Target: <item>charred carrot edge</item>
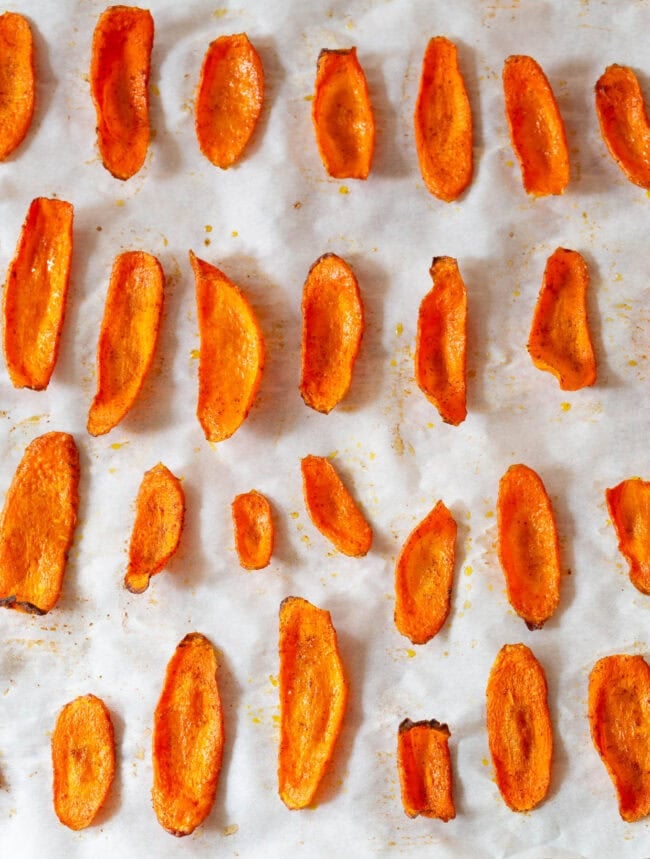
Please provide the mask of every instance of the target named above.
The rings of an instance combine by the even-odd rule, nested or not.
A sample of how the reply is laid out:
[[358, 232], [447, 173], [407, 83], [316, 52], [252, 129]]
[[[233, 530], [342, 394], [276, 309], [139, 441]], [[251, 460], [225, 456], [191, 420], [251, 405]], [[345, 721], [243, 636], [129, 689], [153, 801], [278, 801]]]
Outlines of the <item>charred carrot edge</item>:
[[415, 360], [415, 376], [417, 384], [429, 400], [435, 406], [444, 422], [456, 426], [465, 420], [467, 414], [466, 401], [467, 300], [467, 292], [455, 259], [444, 256], [434, 258], [429, 272], [433, 281], [432, 288], [423, 299], [419, 307]]
[[103, 805], [109, 793], [115, 775], [115, 752], [114, 733], [110, 713], [102, 700], [91, 694], [77, 698], [65, 705], [58, 717], [51, 741], [51, 750], [53, 770], [53, 800], [55, 812], [62, 823], [73, 830], [80, 830], [90, 825]]
[[35, 79], [33, 37], [29, 23], [22, 15], [12, 12], [6, 12], [0, 16], [0, 91], [2, 95], [0, 102], [0, 161], [5, 160], [23, 141], [30, 127], [33, 117], [35, 98]]
[[154, 32], [154, 22], [149, 10], [125, 6], [114, 6], [104, 10], [94, 30], [90, 76], [91, 93], [97, 116], [97, 141], [104, 166], [116, 179], [127, 180], [141, 169], [147, 153], [150, 138], [148, 85]]
[[491, 669], [487, 687], [487, 726], [489, 746], [498, 788], [506, 804], [514, 811], [530, 811], [546, 797], [549, 788], [553, 747], [552, 727], [547, 700], [547, 687], [544, 669], [529, 648], [522, 644], [504, 645], [500, 651]]
[[312, 119], [321, 160], [328, 174], [334, 178], [368, 179], [374, 151], [375, 128], [374, 117], [365, 75], [357, 58], [356, 47], [343, 50], [321, 50], [318, 59], [314, 98], [312, 104]]
[[650, 483], [637, 478], [631, 478], [623, 481], [613, 488], [606, 490], [606, 497], [609, 513], [615, 528], [618, 540], [618, 548], [629, 563], [630, 580], [635, 587], [644, 594], [650, 594]]
[[72, 436], [62, 432], [51, 432], [35, 438], [27, 447], [9, 488], [0, 520], [0, 605], [35, 614], [45, 614], [53, 608], [59, 598], [68, 554], [77, 520], [79, 471], [78, 451]]
[[304, 286], [302, 304], [303, 323], [302, 334], [302, 358], [300, 392], [305, 404], [322, 413], [328, 413], [346, 396], [351, 383], [353, 368], [359, 351], [364, 330], [364, 315], [361, 297], [356, 277], [346, 262], [335, 254], [329, 253], [320, 257], [311, 267]]
[[3, 330], [4, 350], [8, 371], [13, 385], [17, 388], [26, 387], [42, 391], [49, 383], [57, 358], [67, 299], [73, 240], [73, 205], [58, 199], [36, 198], [31, 203], [22, 229], [15, 256], [10, 265], [5, 285], [3, 309]]
[[451, 762], [448, 743], [450, 735], [448, 726], [435, 720], [413, 722], [406, 718], [399, 726], [397, 748], [398, 771], [400, 781], [402, 802], [405, 813], [412, 818], [420, 815], [431, 818], [438, 818], [445, 822], [455, 818]]
[[278, 764], [279, 796], [289, 809], [301, 809], [310, 805], [332, 757], [340, 732], [347, 701], [348, 689], [338, 649], [337, 638], [329, 613], [298, 597], [288, 597], [281, 603], [279, 627], [279, 663], [280, 737]]
[[211, 643], [202, 634], [194, 632], [185, 636], [178, 646], [168, 665], [163, 690], [155, 711], [153, 737], [153, 781], [152, 798], [154, 810], [161, 826], [175, 836], [189, 835], [206, 819], [213, 805], [221, 766], [224, 738], [222, 707], [217, 682], [217, 656]]
[[211, 43], [204, 58], [198, 88], [195, 113], [195, 130], [201, 151], [212, 164], [226, 170], [239, 160], [253, 134], [262, 110], [264, 95], [264, 70], [259, 55], [245, 33], [220, 37]]
[[236, 548], [240, 563], [243, 568], [251, 570], [261, 569], [268, 566], [272, 554], [274, 541], [274, 528], [270, 504], [265, 496], [255, 490], [237, 495], [232, 503], [232, 515], [234, 528]]
[[513, 55], [506, 59], [503, 71], [503, 79], [506, 113], [513, 148], [520, 163], [524, 188], [528, 194], [535, 196], [557, 195], [564, 193], [570, 179], [570, 171], [567, 140], [563, 121], [553, 92], [543, 71], [537, 62], [529, 56]]

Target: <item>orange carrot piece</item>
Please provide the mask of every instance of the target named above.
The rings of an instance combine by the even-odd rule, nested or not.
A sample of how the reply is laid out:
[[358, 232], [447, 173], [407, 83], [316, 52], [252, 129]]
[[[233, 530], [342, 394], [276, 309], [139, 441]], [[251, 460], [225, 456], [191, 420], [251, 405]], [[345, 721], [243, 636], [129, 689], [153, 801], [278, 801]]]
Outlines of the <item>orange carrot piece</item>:
[[141, 389], [152, 362], [158, 337], [162, 312], [164, 289], [164, 274], [160, 264], [154, 256], [141, 251], [132, 251], [118, 255], [113, 266], [98, 343], [97, 358], [98, 389], [90, 408], [87, 427], [90, 434], [96, 436], [107, 433], [119, 423], [132, 407]]
[[29, 130], [33, 117], [35, 97], [35, 79], [33, 38], [29, 23], [22, 15], [12, 12], [6, 12], [0, 16], [0, 161], [4, 161], [21, 143]]
[[237, 495], [232, 503], [232, 514], [235, 536], [236, 548], [240, 563], [243, 568], [250, 570], [262, 569], [269, 564], [273, 549], [274, 537], [274, 528], [270, 504], [265, 496], [255, 490], [246, 493]]
[[318, 58], [315, 93], [312, 105], [312, 118], [320, 156], [327, 173], [334, 178], [367, 179], [370, 172], [374, 149], [375, 123], [364, 72], [357, 58], [356, 47], [343, 50], [322, 50]]
[[264, 95], [264, 73], [259, 55], [244, 33], [220, 37], [211, 43], [203, 61], [196, 100], [195, 129], [201, 151], [215, 166], [226, 169], [238, 161], [252, 136], [262, 110]]
[[358, 354], [364, 329], [364, 317], [362, 301], [356, 277], [346, 262], [335, 254], [329, 253], [320, 257], [311, 267], [304, 287], [302, 303], [303, 322], [302, 339], [302, 365], [300, 392], [305, 403], [317, 411], [327, 414], [344, 398], [350, 387], [354, 364]]
[[614, 488], [606, 490], [606, 498], [610, 516], [615, 528], [618, 540], [618, 548], [629, 563], [631, 583], [644, 594], [650, 594], [650, 483], [637, 478], [623, 480]]
[[5, 357], [12, 384], [17, 388], [27, 387], [36, 390], [46, 389], [56, 362], [68, 291], [73, 239], [73, 205], [58, 199], [37, 198], [32, 201], [22, 229], [15, 256], [9, 268], [4, 294], [3, 331]]
[[150, 139], [148, 83], [154, 32], [154, 22], [149, 10], [125, 6], [114, 6], [106, 9], [99, 18], [93, 37], [90, 77], [91, 92], [97, 115], [97, 141], [104, 166], [116, 178], [126, 180], [138, 172], [144, 163]]
[[514, 55], [506, 58], [503, 74], [506, 114], [509, 126], [512, 145], [521, 167], [523, 184], [527, 193], [535, 196], [558, 195], [564, 193], [570, 178], [568, 148], [563, 121], [554, 94], [542, 69], [533, 58], [522, 55]]
[[397, 750], [398, 770], [401, 788], [402, 803], [406, 814], [411, 818], [421, 815], [431, 818], [438, 818], [445, 822], [455, 818], [451, 764], [448, 742], [450, 735], [449, 727], [435, 720], [414, 722], [406, 718], [399, 726]]
[[37, 614], [45, 614], [53, 608], [59, 597], [68, 553], [77, 519], [79, 471], [78, 451], [72, 436], [61, 432], [49, 432], [33, 440], [27, 447], [9, 488], [0, 520], [0, 605]]
[[73, 830], [80, 830], [91, 824], [108, 796], [115, 775], [115, 752], [114, 733], [110, 713], [102, 700], [91, 694], [77, 698], [65, 705], [58, 717], [51, 741], [51, 749], [53, 769], [53, 798], [55, 811], [60, 821]]
[[289, 809], [301, 809], [310, 805], [332, 757], [341, 728], [348, 695], [348, 688], [339, 654], [336, 633], [329, 613], [298, 597], [288, 597], [281, 603], [279, 629], [279, 661], [280, 737], [278, 764], [279, 795]]

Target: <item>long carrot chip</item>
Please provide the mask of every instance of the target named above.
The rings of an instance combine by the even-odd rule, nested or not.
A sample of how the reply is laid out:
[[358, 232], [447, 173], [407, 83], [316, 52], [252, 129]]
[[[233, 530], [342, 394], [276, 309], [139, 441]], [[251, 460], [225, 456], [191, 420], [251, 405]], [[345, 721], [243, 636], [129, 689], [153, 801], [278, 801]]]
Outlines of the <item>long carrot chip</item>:
[[150, 138], [148, 89], [151, 53], [154, 35], [154, 22], [149, 10], [125, 6], [114, 6], [106, 9], [100, 17], [94, 31], [90, 77], [91, 92], [97, 115], [97, 140], [104, 166], [116, 178], [126, 180], [139, 171], [145, 160]]
[[332, 756], [340, 732], [347, 701], [348, 689], [338, 649], [336, 632], [332, 624], [330, 613], [315, 606], [302, 598], [288, 597], [281, 603], [279, 629], [279, 657], [280, 739], [278, 763], [279, 796], [289, 809], [300, 809], [310, 805]]
[[158, 336], [162, 312], [164, 289], [164, 274], [159, 262], [153, 255], [140, 251], [131, 251], [119, 255], [113, 265], [98, 344], [97, 357], [98, 389], [90, 409], [87, 428], [90, 435], [97, 436], [107, 433], [121, 421], [134, 404], [152, 362]]
[[41, 615], [51, 610], [59, 598], [67, 557], [77, 519], [79, 471], [78, 451], [72, 436], [62, 432], [50, 432], [35, 439], [27, 447], [9, 488], [0, 520], [0, 605]]
[[328, 413], [344, 398], [350, 386], [354, 364], [359, 351], [364, 329], [363, 307], [356, 277], [346, 262], [334, 254], [328, 253], [318, 259], [311, 268], [304, 286], [302, 305], [303, 320], [302, 341], [302, 369], [300, 385], [300, 392], [305, 404], [320, 412]]
[[239, 160], [253, 133], [262, 110], [264, 94], [264, 73], [259, 55], [244, 33], [227, 36], [222, 36], [210, 44], [202, 65], [196, 101], [195, 129], [201, 151], [215, 166], [226, 169]]
[[567, 141], [563, 121], [554, 94], [542, 69], [533, 58], [522, 55], [514, 55], [507, 58], [503, 71], [503, 79], [506, 113], [513, 148], [521, 166], [523, 184], [527, 193], [536, 196], [556, 195], [564, 193], [570, 179], [570, 172]]
[[61, 823], [74, 830], [80, 830], [91, 824], [104, 803], [110, 790], [115, 772], [115, 748], [113, 727], [110, 714], [103, 701], [91, 694], [77, 698], [65, 705], [58, 717], [51, 741], [53, 772], [53, 798], [55, 811]]
[[253, 490], [248, 493], [237, 495], [232, 503], [232, 514], [235, 536], [236, 548], [241, 566], [246, 569], [253, 570], [261, 569], [268, 566], [273, 551], [274, 535], [274, 528], [270, 504], [264, 495]]
[[22, 229], [15, 256], [9, 268], [4, 294], [3, 321], [4, 349], [8, 371], [13, 385], [17, 388], [26, 387], [41, 391], [47, 387], [56, 362], [67, 297], [73, 241], [73, 205], [58, 199], [37, 198], [32, 201]]
[[31, 124], [34, 110], [35, 94], [35, 80], [33, 39], [29, 23], [22, 15], [12, 12], [6, 12], [0, 16], [0, 161], [5, 160], [18, 146], [24, 139]]
[[530, 811], [545, 798], [549, 787], [553, 746], [552, 729], [547, 700], [547, 684], [544, 670], [530, 649], [521, 643], [502, 647], [492, 667], [487, 686], [487, 726], [489, 745], [498, 788], [506, 804], [514, 811]]
[[321, 159], [329, 175], [338, 179], [343, 178], [368, 179], [374, 150], [375, 124], [365, 76], [356, 54], [356, 47], [343, 50], [322, 50], [318, 58], [315, 93], [312, 105], [312, 118]]
[[650, 483], [637, 478], [631, 478], [623, 481], [614, 488], [606, 490], [606, 498], [610, 516], [614, 525], [618, 539], [618, 548], [629, 563], [631, 583], [642, 593], [650, 594]]
[[437, 818], [446, 822], [455, 817], [451, 763], [448, 743], [450, 735], [449, 727], [435, 720], [414, 722], [406, 718], [400, 725], [398, 732], [397, 755], [402, 801], [405, 813], [410, 817], [421, 815], [431, 818]]
[[201, 633], [190, 633], [181, 641], [168, 665], [163, 690], [154, 714], [153, 749], [153, 807], [159, 822], [167, 831], [176, 836], [188, 835], [205, 820], [213, 805], [221, 766], [224, 740], [223, 716], [216, 676], [217, 658], [212, 644]]

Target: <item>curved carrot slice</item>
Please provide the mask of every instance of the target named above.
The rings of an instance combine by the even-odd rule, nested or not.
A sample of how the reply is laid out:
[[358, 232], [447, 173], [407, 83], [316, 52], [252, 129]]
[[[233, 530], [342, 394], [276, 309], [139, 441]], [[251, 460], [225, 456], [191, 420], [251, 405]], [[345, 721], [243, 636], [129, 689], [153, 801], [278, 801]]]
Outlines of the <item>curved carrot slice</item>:
[[528, 350], [536, 367], [550, 372], [559, 379], [561, 389], [571, 391], [592, 385], [596, 380], [596, 362], [588, 325], [586, 301], [586, 294], [589, 283], [589, 272], [584, 258], [576, 251], [558, 248], [548, 259], [528, 341]]
[[200, 341], [198, 418], [208, 441], [217, 442], [229, 438], [240, 426], [248, 414], [259, 388], [264, 362], [264, 341], [255, 315], [242, 291], [217, 268], [198, 258], [190, 251], [190, 260], [195, 275]]
[[4, 294], [3, 323], [4, 350], [9, 374], [14, 387], [42, 390], [47, 387], [57, 358], [60, 336], [64, 318], [68, 289], [72, 249], [73, 205], [58, 199], [36, 198], [31, 204], [22, 229], [15, 256], [9, 268]]
[[340, 732], [347, 701], [348, 689], [338, 649], [337, 638], [329, 613], [298, 597], [288, 597], [281, 603], [279, 629], [279, 657], [280, 739], [278, 765], [279, 795], [289, 809], [300, 809], [310, 805], [332, 756]]
[[472, 135], [472, 113], [463, 78], [458, 65], [456, 45], [446, 38], [439, 36], [429, 40], [424, 56], [414, 118], [415, 143], [422, 177], [429, 191], [443, 201], [450, 202], [458, 198], [471, 182], [473, 170]]
[[264, 94], [264, 73], [259, 55], [244, 33], [220, 37], [211, 43], [203, 61], [196, 100], [195, 129], [201, 151], [215, 166], [226, 169], [239, 160], [253, 133], [262, 109]]
[[618, 537], [618, 548], [629, 563], [631, 583], [642, 593], [650, 594], [650, 483], [637, 478], [633, 478], [623, 481], [614, 488], [605, 490], [609, 512]]
[[232, 513], [235, 535], [236, 548], [241, 566], [246, 569], [253, 570], [261, 569], [268, 566], [273, 551], [274, 535], [274, 529], [270, 504], [265, 496], [253, 489], [248, 493], [237, 495], [232, 503]]
[[455, 426], [465, 420], [467, 412], [466, 401], [467, 293], [455, 259], [450, 257], [435, 257], [430, 270], [434, 286], [421, 302], [419, 311], [415, 358], [415, 376], [418, 386], [437, 409], [443, 420]]
[[312, 118], [321, 159], [329, 175], [335, 178], [345, 178], [366, 179], [369, 175], [374, 149], [375, 126], [373, 113], [364, 72], [357, 58], [356, 47], [343, 50], [321, 50], [318, 59], [315, 92], [312, 109]]
[[97, 361], [98, 389], [90, 408], [87, 427], [90, 434], [96, 436], [107, 433], [120, 422], [131, 408], [140, 391], [146, 375], [151, 365], [158, 337], [164, 295], [164, 274], [159, 262], [153, 255], [140, 251], [132, 251], [118, 255], [113, 265], [98, 344]]
[[448, 742], [450, 735], [449, 727], [435, 720], [414, 722], [406, 718], [399, 726], [398, 735], [397, 753], [402, 802], [405, 813], [411, 818], [421, 815], [431, 818], [437, 818], [446, 822], [455, 817], [451, 763]]
[[445, 622], [449, 613], [454, 571], [455, 543], [457, 530], [455, 520], [443, 502], [439, 501], [430, 513], [410, 534], [398, 558], [395, 574], [395, 622], [398, 630], [415, 644], [424, 644], [437, 634]]
[[91, 824], [105, 801], [113, 781], [115, 770], [114, 732], [110, 714], [103, 701], [94, 695], [90, 694], [75, 699], [64, 706], [58, 717], [51, 741], [53, 772], [53, 798], [55, 811], [60, 821], [73, 830], [80, 830]]
[[139, 171], [145, 160], [150, 138], [148, 89], [151, 53], [154, 35], [154, 22], [149, 10], [125, 6], [114, 6], [104, 10], [94, 30], [90, 76], [91, 92], [97, 115], [97, 140], [104, 166], [116, 178], [126, 180]]
[[152, 797], [154, 810], [161, 825], [174, 836], [184, 836], [192, 833], [209, 814], [214, 801], [222, 759], [224, 736], [222, 709], [216, 676], [217, 658], [212, 644], [201, 633], [190, 633], [181, 641], [168, 665], [163, 690], [155, 711], [153, 737], [153, 782]]
[[570, 179], [570, 172], [567, 141], [563, 121], [551, 87], [543, 71], [536, 61], [529, 56], [514, 55], [507, 58], [503, 71], [503, 81], [506, 111], [513, 148], [521, 166], [523, 184], [527, 193], [536, 196], [556, 195], [564, 193]]
[[530, 811], [545, 798], [549, 787], [553, 746], [552, 729], [547, 700], [547, 684], [544, 670], [530, 649], [522, 644], [503, 646], [492, 667], [487, 686], [487, 727], [490, 750], [498, 788], [506, 804], [514, 811]]
[[364, 329], [363, 307], [356, 277], [345, 261], [334, 254], [328, 253], [318, 259], [310, 269], [303, 291], [302, 370], [300, 385], [300, 393], [306, 404], [319, 412], [328, 413], [344, 398], [350, 386], [354, 364], [359, 351]]
[[332, 465], [327, 458], [309, 455], [301, 460], [305, 504], [311, 520], [316, 527], [338, 550], [347, 555], [357, 557], [366, 555], [372, 544], [372, 529], [357, 506]]
[[35, 81], [33, 39], [29, 23], [21, 14], [10, 12], [0, 15], [0, 161], [5, 160], [18, 146], [26, 136], [33, 118], [35, 95]]

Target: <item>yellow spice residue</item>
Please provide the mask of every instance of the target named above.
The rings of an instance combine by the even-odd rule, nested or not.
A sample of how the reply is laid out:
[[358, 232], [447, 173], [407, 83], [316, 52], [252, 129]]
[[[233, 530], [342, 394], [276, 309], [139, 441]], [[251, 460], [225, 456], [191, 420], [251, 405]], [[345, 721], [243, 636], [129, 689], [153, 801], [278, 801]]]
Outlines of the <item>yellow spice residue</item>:
[[125, 446], [129, 444], [129, 441], [119, 443], [117, 442], [112, 443], [110, 446], [112, 450], [118, 450]]
[[209, 233], [212, 232], [213, 228], [212, 225], [205, 225], [205, 232]]
[[472, 566], [466, 566], [464, 570], [464, 575], [468, 577], [472, 575], [473, 574], [473, 570]]
[[223, 836], [230, 836], [238, 832], [239, 826], [236, 824], [232, 824], [227, 826], [223, 829]]
[[299, 517], [299, 513], [296, 511], [294, 511], [290, 513], [290, 517], [294, 519], [300, 518]]
[[491, 510], [490, 510], [486, 512], [485, 517], [487, 518], [491, 518], [494, 516], [494, 512]]
[[487, 766], [486, 767], [490, 764], [489, 763], [487, 759], [487, 758], [483, 758], [481, 762], [483, 766]]
[[514, 162], [511, 160], [507, 160], [506, 162], [506, 166], [510, 168], [514, 167]]
[[416, 655], [416, 651], [413, 649], [408, 648], [410, 649], [406, 649], [406, 654], [408, 658], [414, 658]]
[[278, 680], [277, 676], [273, 675], [269, 675], [269, 680], [272, 686], [277, 687], [278, 684]]
[[313, 101], [314, 96], [312, 95], [308, 95], [304, 97], [304, 101], [310, 102]]
[[196, 349], [192, 349], [190, 353], [191, 359], [198, 360], [200, 356], [200, 350]]
[[231, 233], [231, 236], [234, 237], [238, 237], [239, 234], [237, 230], [233, 230]]
[[345, 195], [349, 194], [349, 190], [348, 186], [344, 185], [343, 185], [339, 187], [339, 193]]
[[403, 324], [401, 323], [397, 323], [396, 328], [396, 333], [398, 337], [401, 337], [403, 333]]
[[628, 366], [632, 367], [636, 367], [637, 365], [637, 361], [632, 359], [628, 361]]
[[616, 273], [614, 280], [617, 282], [621, 282], [623, 279], [622, 275], [620, 273]]
[[119, 207], [123, 207], [125, 204], [125, 200], [123, 199], [118, 199], [115, 204]]
[[568, 402], [563, 402], [562, 401], [561, 406], [562, 411], [567, 412], [571, 409], [571, 404]]

